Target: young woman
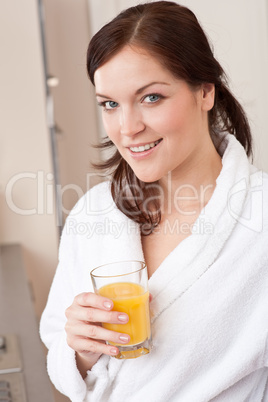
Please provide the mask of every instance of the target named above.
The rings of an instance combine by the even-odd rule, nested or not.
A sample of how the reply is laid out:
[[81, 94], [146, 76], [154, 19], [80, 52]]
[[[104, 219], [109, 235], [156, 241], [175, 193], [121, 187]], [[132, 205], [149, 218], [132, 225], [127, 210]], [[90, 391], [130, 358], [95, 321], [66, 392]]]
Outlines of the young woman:
[[[109, 138], [103, 146], [114, 148], [113, 155], [101, 165], [111, 173], [111, 179], [93, 188], [80, 200], [67, 219], [61, 241], [59, 263], [41, 323], [41, 336], [48, 349], [48, 371], [55, 386], [73, 401], [120, 401], [259, 402], [268, 400], [268, 351], [267, 347], [268, 287], [267, 267], [268, 221], [267, 211], [268, 183], [267, 176], [252, 166], [248, 160], [251, 153], [251, 133], [244, 111], [228, 89], [223, 70], [211, 51], [208, 41], [195, 16], [189, 9], [169, 1], [158, 1], [133, 7], [123, 12], [99, 31], [89, 42], [87, 64], [88, 74], [96, 89], [97, 102], [101, 106], [104, 126]], [[129, 319], [127, 315], [113, 310], [112, 300], [93, 294], [89, 273], [94, 267], [110, 262], [130, 259], [145, 260], [148, 266], [154, 348], [150, 353], [140, 358], [122, 361], [113, 358], [118, 352], [117, 347], [108, 345], [106, 341], [128, 344], [129, 334], [105, 330], [100, 323], [125, 323]]]

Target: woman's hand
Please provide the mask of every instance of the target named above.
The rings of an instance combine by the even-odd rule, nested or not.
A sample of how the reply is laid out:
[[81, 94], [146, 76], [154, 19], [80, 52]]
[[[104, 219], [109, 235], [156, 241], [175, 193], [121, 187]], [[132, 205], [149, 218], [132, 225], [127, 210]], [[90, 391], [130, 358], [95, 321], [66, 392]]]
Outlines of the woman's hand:
[[65, 314], [67, 318], [65, 329], [67, 336], [67, 342], [70, 347], [75, 350], [76, 354], [78, 368], [82, 376], [85, 377], [87, 372], [96, 362], [103, 353], [112, 356], [116, 356], [119, 352], [118, 347], [105, 344], [107, 341], [119, 344], [127, 344], [130, 339], [129, 335], [108, 330], [102, 327], [100, 323], [124, 324], [128, 322], [129, 318], [127, 314], [114, 311], [111, 311], [113, 307], [113, 302], [109, 299], [90, 292], [80, 294], [76, 296], [71, 306], [67, 308]]

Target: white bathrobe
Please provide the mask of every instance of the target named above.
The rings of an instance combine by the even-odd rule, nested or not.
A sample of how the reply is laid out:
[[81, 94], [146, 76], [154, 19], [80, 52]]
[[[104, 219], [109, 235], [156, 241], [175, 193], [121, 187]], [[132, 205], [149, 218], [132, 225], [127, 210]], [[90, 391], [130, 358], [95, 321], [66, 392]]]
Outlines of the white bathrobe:
[[66, 320], [64, 312], [72, 303], [75, 295], [85, 291], [92, 291], [90, 276], [91, 269], [104, 263], [121, 260], [144, 260], [138, 226], [116, 209], [111, 197], [108, 183], [103, 183], [93, 188], [80, 200], [67, 219], [61, 241], [58, 267], [41, 321], [41, 336], [48, 349], [48, 371], [51, 379], [57, 388], [74, 402], [209, 402], [268, 402], [268, 192], [268, 176], [251, 166], [242, 147], [231, 134], [220, 144], [223, 166], [213, 195], [193, 226], [192, 235], [185, 239], [169, 254], [149, 280], [149, 289], [153, 296], [151, 304], [153, 341], [154, 346], [151, 353], [140, 358], [122, 361], [102, 355], [83, 381], [76, 367], [74, 351], [67, 345], [64, 327]]

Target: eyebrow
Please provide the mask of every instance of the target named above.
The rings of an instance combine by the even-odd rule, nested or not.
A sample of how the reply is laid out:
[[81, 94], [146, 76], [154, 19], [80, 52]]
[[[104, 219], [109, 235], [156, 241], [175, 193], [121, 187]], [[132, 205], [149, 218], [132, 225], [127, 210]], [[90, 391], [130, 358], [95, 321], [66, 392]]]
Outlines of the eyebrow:
[[[163, 82], [156, 81], [152, 82], [136, 90], [135, 95], [137, 95], [141, 93], [146, 89], [151, 86], [156, 84], [165, 85], [169, 86], [171, 84], [164, 82]], [[112, 97], [107, 96], [103, 94], [96, 93], [96, 96], [98, 96], [102, 98], [110, 99]]]

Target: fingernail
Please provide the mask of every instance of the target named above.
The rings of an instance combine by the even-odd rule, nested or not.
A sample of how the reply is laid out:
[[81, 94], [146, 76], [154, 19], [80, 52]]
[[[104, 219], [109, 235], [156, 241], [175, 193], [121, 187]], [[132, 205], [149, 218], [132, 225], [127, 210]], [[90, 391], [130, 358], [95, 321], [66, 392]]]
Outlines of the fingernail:
[[121, 314], [119, 315], [118, 316], [118, 320], [125, 322], [128, 320], [128, 316]]
[[111, 348], [110, 350], [111, 354], [116, 355], [118, 354], [118, 352], [116, 348]]
[[112, 303], [108, 301], [105, 301], [103, 304], [105, 308], [110, 309], [112, 307]]
[[121, 335], [120, 334], [119, 339], [124, 342], [129, 342], [129, 336], [125, 335]]

